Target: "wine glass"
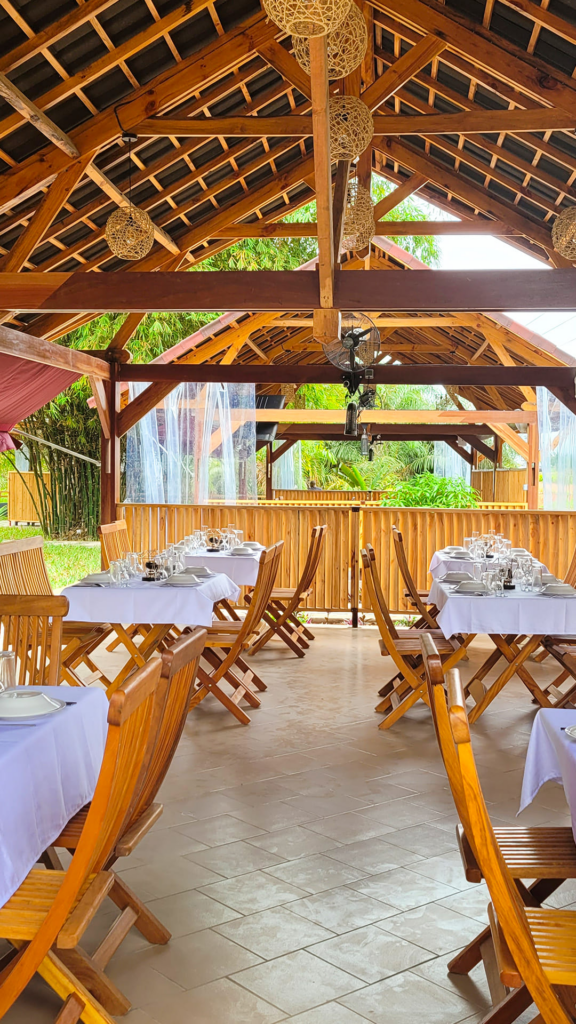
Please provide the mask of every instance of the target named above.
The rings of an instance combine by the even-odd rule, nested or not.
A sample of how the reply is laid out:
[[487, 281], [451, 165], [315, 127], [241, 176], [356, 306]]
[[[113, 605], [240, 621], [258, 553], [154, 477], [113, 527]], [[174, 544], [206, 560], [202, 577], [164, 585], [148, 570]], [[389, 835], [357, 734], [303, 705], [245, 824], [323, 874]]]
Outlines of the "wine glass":
[[0, 691], [12, 688], [16, 686], [16, 655], [14, 651], [0, 651]]

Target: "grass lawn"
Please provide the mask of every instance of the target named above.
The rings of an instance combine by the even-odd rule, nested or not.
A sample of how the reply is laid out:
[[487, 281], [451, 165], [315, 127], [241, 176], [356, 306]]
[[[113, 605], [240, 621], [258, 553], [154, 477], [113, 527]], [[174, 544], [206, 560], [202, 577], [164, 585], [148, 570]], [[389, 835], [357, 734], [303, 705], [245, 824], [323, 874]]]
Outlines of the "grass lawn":
[[[68, 584], [73, 583], [90, 572], [100, 571], [100, 547], [98, 543], [58, 541], [46, 540], [44, 547], [45, 557], [50, 581], [54, 591], [59, 591]], [[0, 527], [0, 542], [19, 538], [41, 535], [41, 529], [37, 527]]]

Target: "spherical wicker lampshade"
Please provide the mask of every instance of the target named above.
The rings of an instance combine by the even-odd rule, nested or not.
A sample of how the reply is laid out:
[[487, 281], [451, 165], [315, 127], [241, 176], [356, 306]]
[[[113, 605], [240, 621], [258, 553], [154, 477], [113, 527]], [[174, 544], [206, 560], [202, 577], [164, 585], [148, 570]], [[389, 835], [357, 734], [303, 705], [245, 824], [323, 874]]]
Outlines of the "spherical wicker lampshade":
[[374, 132], [374, 123], [370, 111], [364, 102], [357, 97], [345, 95], [332, 97], [329, 102], [330, 150], [332, 160], [353, 160], [360, 156], [371, 142]]
[[369, 190], [355, 180], [349, 182], [347, 202], [344, 218], [342, 249], [347, 250], [359, 250], [365, 248], [375, 235], [374, 210]]
[[[328, 34], [327, 41], [328, 77], [332, 80], [339, 79], [351, 74], [361, 63], [367, 51], [368, 37], [365, 19], [357, 5], [352, 3], [350, 9], [338, 28]], [[293, 41], [294, 56], [304, 71], [310, 75], [311, 71], [308, 39], [303, 37], [295, 37]]]
[[570, 206], [559, 213], [553, 225], [551, 235], [554, 248], [559, 254], [570, 260], [576, 260], [576, 206]]
[[276, 23], [279, 27], [294, 37], [311, 37], [322, 36], [336, 29], [340, 24], [349, 11], [352, 0], [263, 0], [264, 9], [271, 20]]
[[137, 260], [147, 255], [153, 246], [154, 238], [154, 226], [148, 214], [131, 203], [127, 206], [120, 207], [113, 212], [107, 220], [105, 232], [106, 239], [111, 250], [115, 255], [124, 260]]

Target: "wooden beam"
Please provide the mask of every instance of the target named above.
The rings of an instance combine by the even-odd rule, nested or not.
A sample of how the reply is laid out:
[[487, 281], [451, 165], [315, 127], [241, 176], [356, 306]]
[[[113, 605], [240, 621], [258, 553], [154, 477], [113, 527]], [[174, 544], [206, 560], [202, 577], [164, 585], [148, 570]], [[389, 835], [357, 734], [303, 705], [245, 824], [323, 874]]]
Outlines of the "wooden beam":
[[[0, 307], [29, 312], [142, 312], [219, 310], [223, 308], [249, 311], [286, 309], [307, 311], [320, 308], [318, 273], [314, 269], [297, 272], [291, 271], [230, 271], [226, 273], [194, 272], [70, 273], [52, 273], [0, 274]], [[337, 274], [335, 285], [335, 308], [365, 311], [371, 309], [431, 313], [437, 312], [498, 311], [510, 309], [573, 311], [576, 291], [576, 269], [561, 270], [419, 271], [387, 273], [377, 270]]]
[[15, 109], [57, 147], [70, 158], [75, 159], [80, 155], [78, 148], [66, 133], [62, 130], [15, 86], [5, 75], [0, 73], [0, 96]]
[[502, 3], [516, 11], [525, 15], [537, 25], [544, 27], [568, 42], [576, 43], [576, 26], [558, 15], [550, 11], [547, 6], [541, 6], [531, 0], [502, 0]]
[[111, 436], [110, 415], [108, 405], [108, 398], [106, 386], [101, 379], [90, 376], [88, 379], [94, 398], [100, 422], [103, 438], [109, 440]]
[[539, 436], [538, 425], [537, 421], [528, 425], [528, 456], [527, 460], [528, 482], [528, 509], [537, 509], [539, 501]]
[[[122, 106], [122, 124], [125, 129], [132, 128], [145, 118], [159, 113], [183, 102], [215, 80], [253, 57], [254, 46], [278, 34], [276, 25], [266, 23], [265, 13], [255, 15], [175, 66], [168, 69], [129, 95]], [[50, 183], [53, 177], [69, 163], [70, 159], [65, 153], [43, 150], [2, 175], [0, 186], [0, 211], [10, 207], [16, 197], [24, 198]], [[113, 107], [109, 107], [69, 133], [73, 143], [79, 153], [94, 152], [119, 137], [120, 131]]]
[[287, 452], [297, 441], [291, 440], [286, 440], [275, 450], [271, 451], [270, 458], [271, 463], [273, 464]]
[[135, 126], [135, 131], [139, 136], [200, 137], [254, 137], [259, 138], [268, 136], [279, 137], [305, 137], [313, 135], [312, 118], [307, 116], [294, 114], [285, 116], [273, 117], [246, 116], [214, 118], [194, 118], [182, 119], [163, 117], [146, 119]]
[[574, 116], [562, 109], [550, 108], [534, 108], [530, 109], [468, 111], [446, 114], [374, 116], [375, 133], [380, 135], [463, 134], [514, 132], [523, 131], [532, 132], [574, 128]]
[[[128, 198], [108, 177], [96, 164], [92, 163], [87, 169], [87, 174], [95, 184], [121, 208], [126, 208], [130, 205]], [[180, 254], [180, 249], [176, 242], [172, 239], [164, 229], [154, 224], [154, 237], [163, 247], [173, 254]]]
[[424, 175], [418, 174], [413, 174], [412, 176], [377, 203], [374, 209], [375, 220], [377, 224], [383, 218], [393, 209], [406, 199], [417, 192], [421, 188], [427, 184], [428, 179]]
[[516, 236], [523, 234], [517, 227], [513, 227], [500, 221], [487, 220], [476, 217], [469, 221], [396, 221], [378, 220], [375, 225], [376, 233], [385, 236], [440, 236], [463, 235]]
[[471, 452], [464, 448], [458, 443], [458, 439], [454, 440], [452, 439], [448, 439], [444, 442], [450, 447], [465, 461], [470, 465], [473, 465], [474, 458]]
[[213, 231], [211, 237], [216, 238], [282, 238], [317, 237], [318, 227], [316, 222], [269, 223], [259, 221], [248, 224], [230, 224], [222, 228], [218, 228]]
[[[520, 213], [516, 207], [495, 197], [492, 192], [472, 183], [465, 177], [421, 151], [415, 150], [412, 146], [391, 137], [383, 139], [375, 138], [374, 145], [386, 157], [395, 159], [420, 173], [425, 173], [430, 181], [463, 200], [474, 208], [479, 210], [498, 221], [507, 223], [544, 248], [547, 253], [559, 257], [554, 252], [549, 228], [534, 221]], [[508, 306], [507, 308], [523, 308], [520, 306]], [[569, 265], [567, 261], [563, 260], [563, 266]]]
[[[520, 424], [537, 422], [537, 415], [535, 411], [513, 410], [474, 410], [470, 411], [436, 410], [378, 410], [370, 409], [361, 411], [362, 422], [368, 421], [373, 424], [424, 424], [437, 426], [478, 424], [483, 425], [494, 423], [503, 424]], [[254, 414], [256, 422], [277, 422], [283, 424], [344, 424], [346, 420], [346, 410], [342, 409], [329, 410], [325, 409], [256, 409]]]
[[576, 93], [569, 77], [554, 69], [548, 64], [510, 44], [500, 35], [496, 43], [488, 30], [464, 17], [453, 8], [448, 9], [433, 0], [371, 0], [374, 7], [392, 15], [401, 23], [410, 25], [419, 32], [426, 32], [440, 36], [450, 49], [467, 57], [474, 64], [492, 73], [521, 94], [525, 94], [538, 102], [556, 106], [576, 114]]
[[332, 179], [330, 150], [328, 73], [327, 62], [327, 44], [325, 36], [309, 38], [311, 70], [312, 116], [314, 140], [314, 165], [318, 234], [319, 305], [323, 308], [330, 308], [334, 306], [334, 245], [332, 203]]
[[144, 313], [129, 313], [122, 324], [109, 343], [108, 348], [114, 350], [122, 350], [127, 344], [133, 336], [139, 325], [147, 314]]
[[418, 72], [445, 49], [447, 42], [435, 35], [430, 35], [422, 39], [396, 61], [394, 65], [390, 68], [362, 93], [361, 97], [371, 111], [376, 110], [392, 96]]
[[311, 85], [310, 78], [300, 66], [294, 57], [275, 39], [271, 39], [257, 46], [255, 51], [285, 79], [293, 85], [306, 99], [311, 99]]
[[[483, 333], [489, 341], [492, 348], [502, 365], [515, 367], [516, 363], [507, 351], [500, 337], [497, 328], [491, 328], [486, 325], [483, 329]], [[521, 387], [521, 390], [528, 402], [536, 404], [537, 398], [535, 391], [529, 387]]]
[[[396, 329], [403, 327], [410, 327], [417, 329], [428, 327], [437, 327], [450, 328], [456, 326], [465, 326], [472, 327], [477, 330], [483, 330], [484, 320], [479, 316], [472, 322], [466, 319], [468, 314], [436, 316], [432, 315], [409, 316], [393, 315], [386, 317], [364, 310], [376, 327]], [[308, 327], [312, 330], [312, 321], [308, 319], [280, 315], [274, 322], [274, 326], [291, 327]]]
[[0, 72], [4, 73], [14, 69], [38, 54], [47, 47], [56, 43], [66, 35], [84, 24], [114, 4], [115, 0], [86, 0], [81, 6], [73, 9], [41, 31], [35, 33], [28, 39], [17, 47], [11, 50], [0, 59]]
[[337, 165], [336, 179], [334, 188], [333, 201], [333, 229], [334, 267], [340, 265], [341, 250], [344, 225], [344, 218], [348, 192], [348, 184], [350, 168], [350, 161], [340, 160]]
[[510, 427], [503, 424], [494, 424], [494, 432], [500, 436], [502, 440], [509, 444], [527, 463], [529, 459], [529, 445]]
[[[574, 382], [576, 378], [576, 366], [525, 366], [507, 367], [491, 364], [480, 365], [437, 363], [388, 364], [379, 364], [374, 367], [374, 383], [391, 384], [435, 384], [479, 387], [516, 388], [521, 385], [536, 386], [540, 385], [574, 394]], [[118, 368], [119, 380], [172, 382], [191, 381], [253, 382], [258, 384], [281, 383], [338, 383], [343, 381], [343, 372], [331, 364], [273, 364], [237, 363], [225, 368], [220, 364], [203, 362], [199, 364], [180, 363], [176, 364], [121, 364]]]
[[50, 227], [54, 219], [82, 177], [93, 157], [94, 156], [90, 154], [77, 160], [58, 175], [50, 186], [30, 220], [27, 226], [18, 237], [12, 248], [2, 261], [1, 268], [3, 272], [17, 272], [21, 270]]
[[86, 374], [97, 378], [110, 379], [110, 365], [105, 361], [94, 357], [86, 353], [67, 348], [41, 339], [36, 338], [0, 325], [0, 353], [68, 370], [82, 375]]
[[101, 437], [101, 507], [100, 520], [102, 524], [113, 522], [117, 519], [116, 507], [120, 497], [120, 438], [117, 426], [120, 402], [120, 389], [116, 378], [117, 368], [116, 364], [112, 363], [110, 380], [106, 382], [106, 404], [109, 416], [109, 437], [102, 430]]
[[493, 462], [496, 462], [498, 455], [497, 450], [490, 447], [475, 434], [461, 433], [461, 438], [485, 458]]

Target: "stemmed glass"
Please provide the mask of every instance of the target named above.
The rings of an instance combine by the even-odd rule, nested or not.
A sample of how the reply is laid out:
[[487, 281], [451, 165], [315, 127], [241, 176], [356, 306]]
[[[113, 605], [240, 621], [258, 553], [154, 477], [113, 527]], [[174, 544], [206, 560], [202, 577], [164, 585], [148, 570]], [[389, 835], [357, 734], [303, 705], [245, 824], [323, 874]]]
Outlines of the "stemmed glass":
[[12, 688], [16, 686], [16, 655], [14, 651], [0, 651], [0, 691]]

